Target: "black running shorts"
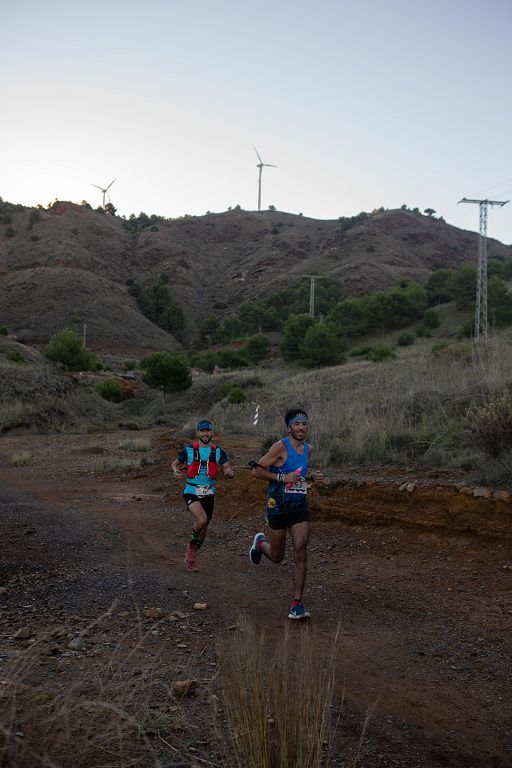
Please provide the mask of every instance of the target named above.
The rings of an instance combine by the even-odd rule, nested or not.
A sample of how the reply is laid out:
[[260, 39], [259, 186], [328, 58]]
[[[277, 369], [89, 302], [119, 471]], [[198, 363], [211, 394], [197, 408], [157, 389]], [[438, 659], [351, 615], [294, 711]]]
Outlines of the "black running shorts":
[[187, 508], [189, 507], [191, 503], [198, 501], [201, 505], [207, 516], [208, 522], [210, 522], [212, 518], [214, 507], [214, 495], [212, 494], [203, 497], [199, 497], [194, 494], [187, 493], [183, 495]]
[[295, 510], [286, 511], [272, 515], [273, 514], [266, 514], [265, 522], [272, 530], [280, 530], [289, 528], [298, 523], [309, 522], [309, 511], [307, 506], [301, 506]]

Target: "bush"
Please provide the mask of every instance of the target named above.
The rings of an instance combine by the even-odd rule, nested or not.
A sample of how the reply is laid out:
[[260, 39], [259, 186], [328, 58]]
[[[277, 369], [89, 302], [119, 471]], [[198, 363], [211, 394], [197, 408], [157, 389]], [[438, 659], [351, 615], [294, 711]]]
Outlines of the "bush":
[[144, 370], [144, 381], [148, 386], [160, 389], [165, 393], [181, 391], [188, 389], [192, 383], [191, 372], [188, 364], [184, 357], [175, 353], [158, 352], [145, 357], [142, 361], [141, 365]]
[[32, 234], [30, 237], [30, 241], [32, 242], [36, 242], [40, 240], [40, 237], [36, 234]]
[[440, 341], [433, 344], [432, 349], [432, 354], [436, 355], [440, 353], [448, 348], [448, 342], [444, 341]]
[[108, 379], [96, 384], [96, 389], [98, 392], [105, 400], [118, 403], [124, 401], [124, 393], [121, 384], [117, 381], [113, 379]]
[[7, 336], [8, 334], [8, 330], [7, 326], [4, 325], [0, 325], [0, 335]]
[[268, 338], [264, 334], [259, 334], [249, 338], [247, 343], [246, 352], [248, 357], [251, 362], [255, 363], [263, 359], [268, 356], [270, 346]]
[[227, 399], [230, 404], [237, 404], [242, 403], [246, 401], [246, 397], [243, 390], [240, 386], [236, 385], [229, 390]]
[[388, 347], [384, 345], [375, 345], [368, 354], [368, 359], [372, 361], [377, 363], [389, 359], [393, 359], [396, 357], [393, 351]]
[[398, 337], [397, 344], [402, 347], [409, 346], [414, 344], [415, 338], [414, 334], [410, 332], [404, 332]]
[[436, 329], [441, 325], [438, 313], [432, 308], [426, 310], [423, 314], [423, 324], [426, 328], [431, 329]]
[[21, 365], [25, 365], [25, 359], [23, 355], [18, 351], [13, 351], [9, 352], [5, 355], [6, 359], [10, 361]]
[[429, 338], [432, 336], [431, 331], [429, 327], [428, 327], [424, 324], [420, 324], [416, 329], [416, 334], [418, 337]]
[[14, 237], [16, 233], [14, 229], [13, 228], [9, 226], [6, 230], [5, 233], [6, 237], [10, 238]]
[[83, 348], [81, 339], [73, 330], [67, 329], [57, 333], [53, 336], [45, 349], [44, 353], [47, 358], [54, 362], [59, 362], [65, 365], [68, 370], [76, 371], [80, 370], [84, 371], [97, 369], [97, 362], [93, 353]]
[[205, 351], [192, 356], [191, 359], [191, 365], [204, 371], [208, 373], [213, 373], [215, 367], [218, 363], [218, 357], [216, 353], [212, 351]]
[[492, 399], [483, 406], [474, 410], [470, 415], [471, 428], [470, 428], [474, 443], [482, 450], [494, 459], [498, 458], [512, 451], [512, 392], [508, 392]]
[[350, 356], [357, 357], [363, 357], [367, 356], [372, 349], [372, 347], [368, 345], [369, 346], [358, 347], [354, 347], [350, 352]]
[[306, 333], [304, 338], [300, 345], [300, 350], [302, 354], [304, 364], [309, 367], [314, 367], [331, 365], [335, 365], [343, 361], [344, 357], [342, 344], [325, 324], [317, 324], [310, 327]]

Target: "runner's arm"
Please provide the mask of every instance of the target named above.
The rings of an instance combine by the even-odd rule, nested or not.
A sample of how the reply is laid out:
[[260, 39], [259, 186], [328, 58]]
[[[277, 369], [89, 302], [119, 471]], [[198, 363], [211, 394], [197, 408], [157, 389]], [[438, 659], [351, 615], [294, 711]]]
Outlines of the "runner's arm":
[[[327, 481], [324, 473], [317, 469], [313, 469], [310, 476], [306, 479], [310, 480], [316, 484], [323, 484]], [[311, 459], [312, 451], [311, 449], [310, 452], [309, 459]]]
[[232, 466], [230, 464], [228, 460], [221, 465], [222, 467], [224, 476], [228, 478], [233, 478], [234, 476], [234, 470]]
[[257, 478], [265, 481], [292, 482], [297, 481], [297, 476], [295, 472], [286, 474], [282, 473], [277, 473], [269, 470], [268, 468], [274, 466], [278, 467], [283, 464], [286, 459], [285, 447], [282, 441], [278, 441], [272, 445], [268, 452], [263, 456], [251, 470], [252, 475]]

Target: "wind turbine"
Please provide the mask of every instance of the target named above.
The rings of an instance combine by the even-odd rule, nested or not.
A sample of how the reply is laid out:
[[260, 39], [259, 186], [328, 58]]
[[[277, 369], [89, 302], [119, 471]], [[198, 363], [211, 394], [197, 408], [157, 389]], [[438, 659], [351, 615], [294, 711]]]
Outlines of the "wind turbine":
[[256, 167], [259, 168], [258, 187], [258, 211], [261, 211], [261, 185], [262, 169], [264, 166], [269, 167], [278, 167], [275, 165], [269, 164], [263, 163], [263, 162], [255, 146], [252, 145], [257, 156], [259, 160], [259, 162]]
[[102, 203], [102, 207], [105, 208], [105, 196], [107, 196], [109, 203], [111, 202], [110, 197], [108, 194], [108, 190], [113, 184], [116, 180], [115, 178], [106, 188], [104, 188], [95, 184], [91, 183], [90, 184], [95, 187], [99, 189], [103, 194]]

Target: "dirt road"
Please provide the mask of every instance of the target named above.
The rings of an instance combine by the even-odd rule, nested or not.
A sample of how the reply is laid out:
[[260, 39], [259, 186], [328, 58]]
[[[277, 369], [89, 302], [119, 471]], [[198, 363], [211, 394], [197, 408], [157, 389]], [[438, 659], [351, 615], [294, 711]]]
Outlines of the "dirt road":
[[[398, 483], [373, 473], [367, 480], [342, 478], [330, 488], [312, 493], [313, 522], [306, 601], [320, 634], [319, 653], [327, 652], [337, 627], [341, 623], [337, 670], [337, 695], [346, 698], [340, 736], [355, 744], [368, 707], [374, 707], [365, 743], [362, 766], [462, 766], [503, 768], [512, 764], [512, 598], [512, 505], [462, 498], [444, 480], [430, 479], [412, 495], [398, 492]], [[169, 466], [181, 439], [160, 429], [143, 434], [154, 446], [153, 464], [117, 477], [93, 474], [97, 458], [119, 454], [119, 442], [134, 434], [75, 436], [7, 436], [0, 442], [1, 519], [0, 668], [39, 633], [66, 624], [75, 634], [119, 600], [119, 607], [94, 642], [94, 652], [113, 644], [130, 623], [133, 607], [158, 606], [166, 613], [189, 611], [192, 603], [205, 600], [210, 608], [192, 624], [180, 625], [188, 648], [176, 651], [180, 624], [167, 656], [168, 668], [187, 668], [186, 654], [200, 651], [202, 665], [215, 665], [215, 645], [242, 610], [278, 641], [289, 605], [291, 558], [278, 567], [266, 562], [254, 569], [246, 556], [253, 533], [260, 529], [264, 485], [252, 480], [244, 464], [259, 451], [250, 441], [229, 437], [222, 441], [239, 469], [235, 481], [220, 483], [214, 522], [201, 556], [201, 574], [185, 574], [182, 561], [190, 526], [177, 483], [170, 477]], [[71, 680], [85, 651], [71, 651], [59, 644], [31, 681], [36, 688], [57, 673]], [[30, 452], [33, 464], [12, 468], [8, 460], [23, 451]], [[166, 639], [159, 627], [154, 638]]]

